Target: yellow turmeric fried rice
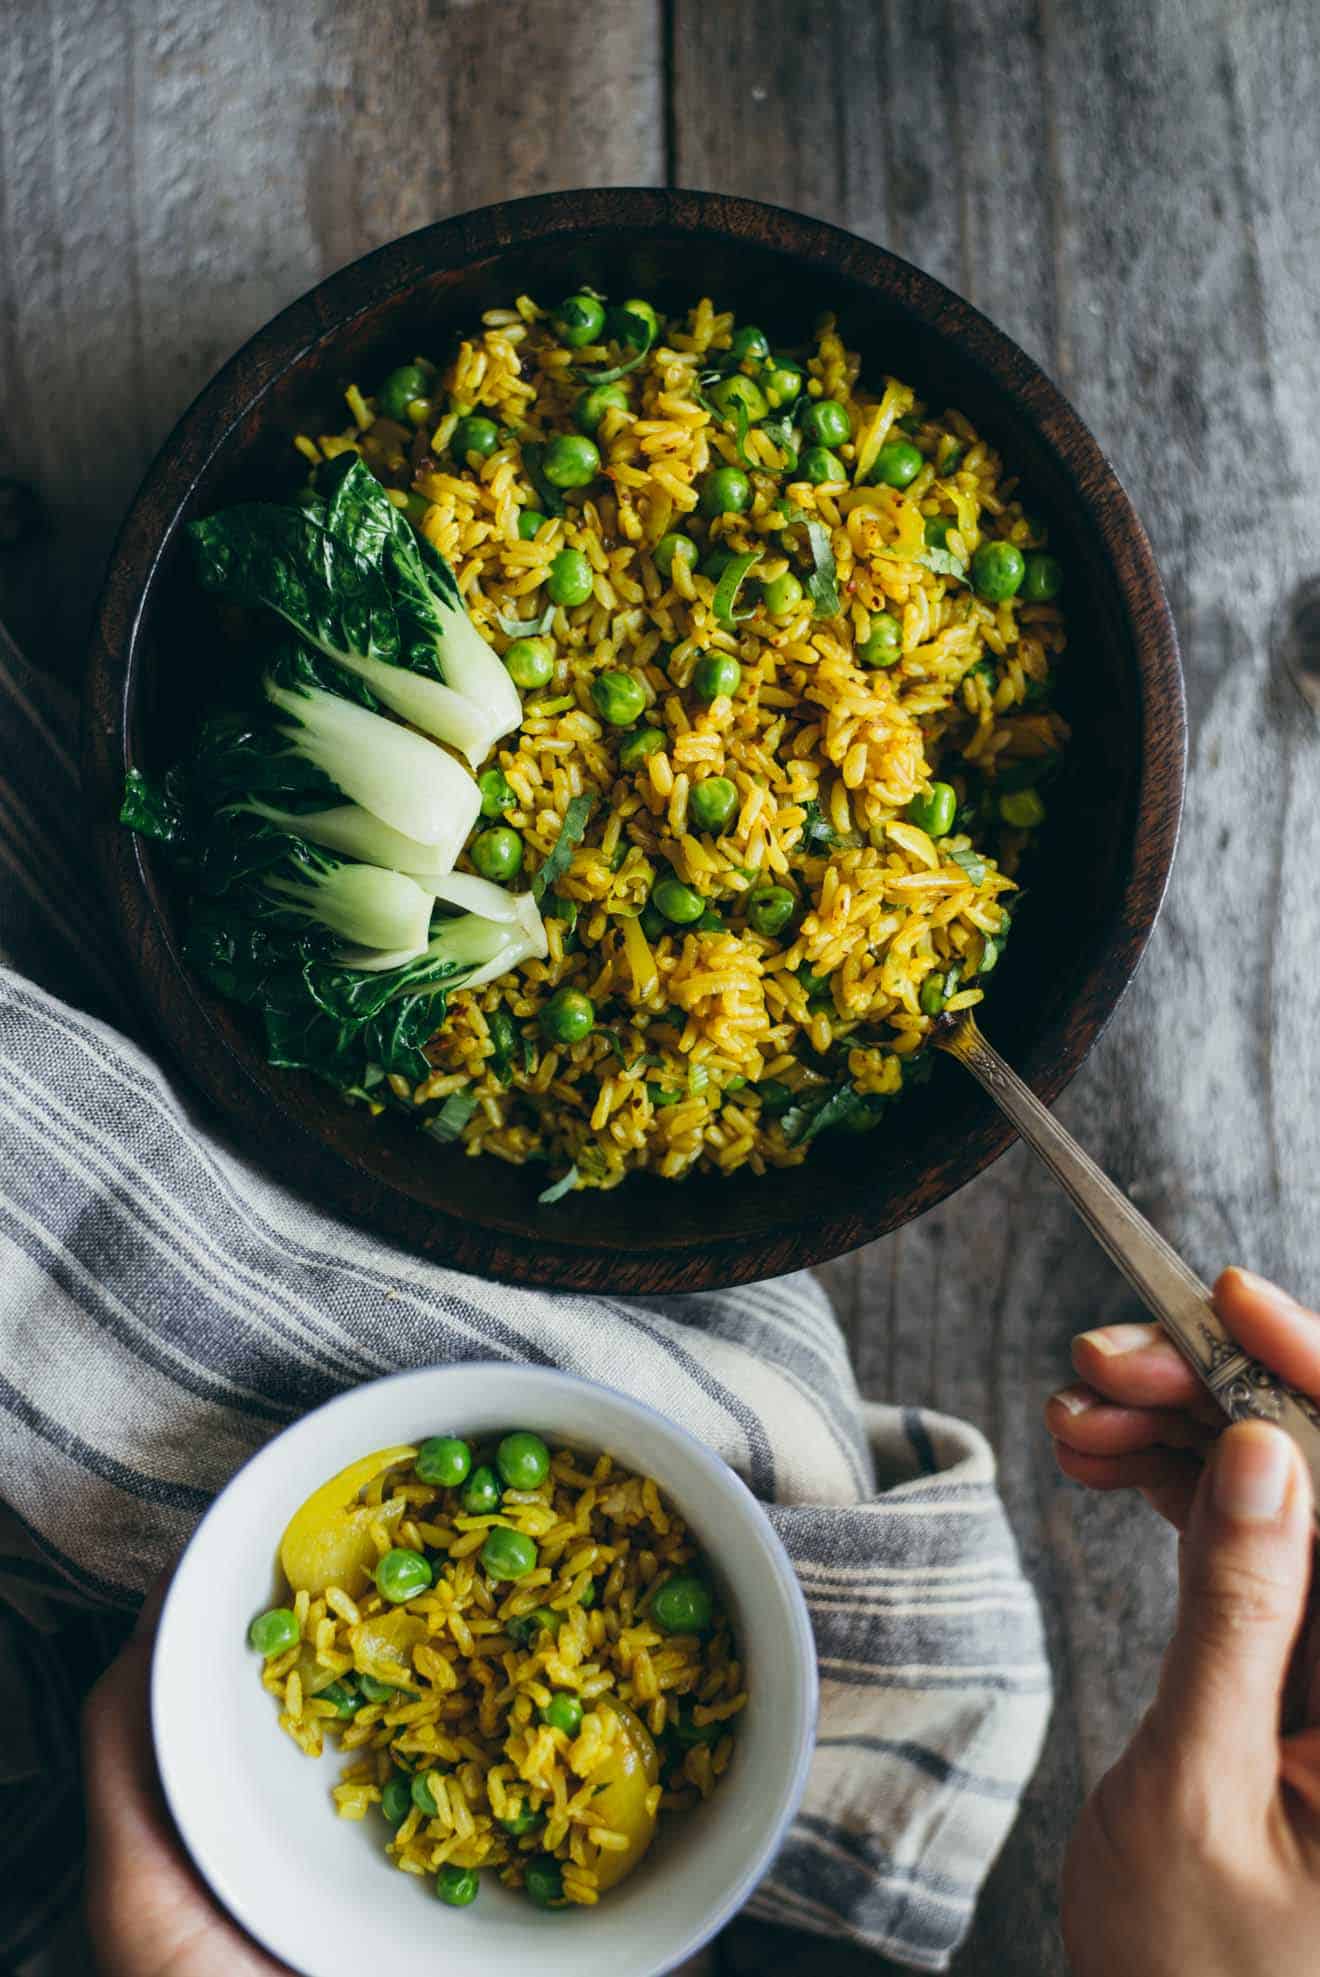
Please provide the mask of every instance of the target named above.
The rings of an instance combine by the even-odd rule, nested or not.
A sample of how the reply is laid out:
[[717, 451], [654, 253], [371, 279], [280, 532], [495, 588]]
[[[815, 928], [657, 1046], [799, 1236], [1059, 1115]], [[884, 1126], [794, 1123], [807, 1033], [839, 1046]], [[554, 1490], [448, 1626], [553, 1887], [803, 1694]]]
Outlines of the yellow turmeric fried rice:
[[[742, 421], [716, 379], [767, 377], [764, 338], [706, 300], [659, 324], [650, 346], [588, 415], [602, 472], [558, 500], [536, 463], [555, 436], [584, 430], [581, 398], [593, 375], [636, 359], [626, 335], [570, 348], [561, 316], [525, 297], [487, 315], [446, 366], [417, 358], [422, 394], [391, 412], [353, 386], [350, 429], [297, 442], [313, 463], [355, 448], [454, 569], [471, 618], [498, 651], [533, 632], [549, 655], [548, 679], [525, 694], [522, 724], [496, 754], [528, 881], [560, 840], [575, 797], [594, 800], [585, 830], [546, 899], [549, 955], [476, 992], [458, 992], [427, 1052], [431, 1075], [368, 1096], [431, 1111], [456, 1096], [466, 1151], [550, 1163], [560, 1186], [615, 1186], [634, 1168], [668, 1177], [795, 1164], [825, 1126], [870, 1127], [924, 1065], [933, 1016], [979, 1002], [1008, 930], [1019, 858], [1045, 810], [1036, 785], [1055, 769], [1067, 730], [1051, 703], [1052, 667], [1065, 639], [1044, 523], [1022, 508], [1011, 472], [959, 411], [927, 406], [898, 378], [867, 379], [829, 317], [798, 356], [800, 387], [778, 416]], [[602, 716], [600, 679], [623, 672], [642, 689], [644, 746]], [[591, 998], [596, 1026], [567, 1044], [546, 1034], [545, 1005], [565, 985]], [[1004, 598], [976, 580], [978, 550], [1006, 544], [1028, 580]], [[585, 557], [591, 593], [578, 604], [554, 603], [547, 579], [565, 548]], [[750, 496], [742, 511], [713, 512], [702, 491], [720, 467], [738, 469]], [[841, 406], [849, 437], [810, 459], [811, 407]], [[667, 878], [698, 899], [699, 920], [678, 923], [658, 912], [653, 892]], [[717, 828], [702, 828], [701, 784], [718, 777], [733, 785], [732, 812]], [[792, 895], [784, 926], [759, 932], [753, 901], [772, 886]], [[699, 667], [721, 655], [737, 662], [734, 690], [702, 697]], [[478, 415], [493, 449], [454, 457]], [[737, 590], [720, 581], [732, 556]]]
[[[280, 1725], [309, 1756], [321, 1756], [327, 1738], [352, 1759], [332, 1794], [341, 1818], [380, 1820], [393, 1863], [409, 1875], [434, 1877], [440, 1899], [462, 1906], [476, 1897], [479, 1869], [547, 1906], [592, 1905], [642, 1860], [660, 1820], [709, 1798], [734, 1755], [736, 1720], [748, 1701], [734, 1639], [693, 1538], [651, 1480], [624, 1471], [608, 1456], [549, 1449], [525, 1431], [486, 1452], [450, 1438], [370, 1455], [319, 1489], [293, 1517], [280, 1546], [290, 1602], [256, 1618], [249, 1639], [264, 1654], [263, 1683], [280, 1704]], [[533, 1448], [543, 1480], [531, 1488], [498, 1487], [510, 1441]], [[438, 1487], [426, 1457], [436, 1448], [464, 1451], [461, 1484]], [[492, 1511], [464, 1510], [484, 1490], [495, 1497]], [[495, 1546], [520, 1545], [525, 1558], [491, 1557]]]

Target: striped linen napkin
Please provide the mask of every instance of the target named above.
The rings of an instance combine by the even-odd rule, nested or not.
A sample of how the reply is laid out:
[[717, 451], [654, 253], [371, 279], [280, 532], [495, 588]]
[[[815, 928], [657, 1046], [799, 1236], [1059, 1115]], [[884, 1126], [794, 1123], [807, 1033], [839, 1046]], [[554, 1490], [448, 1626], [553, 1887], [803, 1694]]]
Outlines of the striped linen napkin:
[[10, 1510], [0, 1536], [0, 1950], [13, 1969], [72, 1900], [78, 1786], [70, 1731], [78, 1693], [225, 1480], [268, 1437], [337, 1390], [407, 1365], [485, 1358], [555, 1364], [644, 1398], [679, 1419], [727, 1460], [761, 1497], [801, 1577], [815, 1631], [823, 1690], [818, 1748], [803, 1809], [751, 1909], [760, 1916], [870, 1946], [915, 1969], [943, 1970], [957, 1946], [1039, 1753], [1050, 1700], [1040, 1621], [995, 1489], [991, 1452], [974, 1428], [917, 1409], [863, 1405], [827, 1297], [806, 1275], [723, 1293], [632, 1300], [527, 1291], [465, 1278], [337, 1223], [251, 1168], [136, 1041], [110, 933], [99, 908], [78, 813], [71, 700], [35, 675], [0, 633], [0, 959], [0, 1215], [0, 1497]]

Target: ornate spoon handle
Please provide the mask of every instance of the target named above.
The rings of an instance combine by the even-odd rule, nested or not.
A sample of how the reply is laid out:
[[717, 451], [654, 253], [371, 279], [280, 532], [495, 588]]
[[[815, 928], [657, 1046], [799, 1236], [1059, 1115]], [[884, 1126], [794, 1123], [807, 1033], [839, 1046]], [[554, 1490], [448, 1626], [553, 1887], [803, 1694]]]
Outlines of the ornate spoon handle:
[[969, 1012], [948, 1022], [933, 1038], [938, 1047], [959, 1060], [976, 1078], [1062, 1185], [1090, 1230], [1167, 1333], [1230, 1419], [1262, 1418], [1281, 1427], [1293, 1438], [1311, 1474], [1320, 1518], [1320, 1410], [1310, 1398], [1285, 1387], [1271, 1371], [1239, 1350], [1213, 1308], [1207, 1288], [1055, 1118], [984, 1038]]

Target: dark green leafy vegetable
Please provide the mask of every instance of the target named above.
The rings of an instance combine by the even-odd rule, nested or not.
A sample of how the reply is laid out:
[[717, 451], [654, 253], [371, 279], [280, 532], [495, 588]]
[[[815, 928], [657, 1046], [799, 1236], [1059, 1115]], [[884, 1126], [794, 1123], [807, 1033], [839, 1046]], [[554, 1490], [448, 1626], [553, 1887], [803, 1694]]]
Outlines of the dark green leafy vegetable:
[[585, 793], [572, 798], [567, 807], [559, 835], [550, 853], [533, 878], [531, 884], [532, 896], [539, 902], [548, 888], [554, 885], [567, 869], [573, 849], [582, 839], [595, 804], [595, 796]]
[[949, 851], [948, 856], [965, 871], [972, 884], [980, 884], [985, 878], [987, 869], [985, 861], [977, 852], [970, 848]]
[[486, 1018], [488, 1032], [492, 1043], [491, 1066], [493, 1073], [500, 1083], [507, 1084], [512, 1076], [513, 1058], [518, 1042], [518, 1033], [512, 1017], [502, 1008], [489, 1013]]
[[622, 363], [609, 367], [593, 369], [586, 367], [577, 369], [574, 374], [579, 381], [591, 385], [604, 385], [614, 382], [636, 369], [650, 352], [658, 332], [657, 324], [624, 308], [611, 311], [611, 327], [616, 341], [634, 349], [634, 355]]
[[716, 587], [713, 600], [713, 608], [717, 621], [727, 630], [733, 631], [738, 624], [752, 615], [750, 611], [738, 612], [735, 607], [738, 593], [749, 572], [762, 557], [762, 550], [756, 549], [734, 557], [725, 568]]
[[119, 822], [143, 835], [177, 848], [182, 847], [187, 835], [186, 802], [178, 771], [172, 770], [155, 783], [136, 768], [127, 772]]
[[811, 798], [803, 807], [805, 813], [799, 845], [800, 849], [810, 855], [818, 854], [838, 845], [841, 841], [839, 835], [824, 817], [819, 802]]
[[806, 533], [813, 564], [812, 574], [806, 579], [805, 588], [813, 603], [815, 618], [827, 618], [837, 615], [841, 608], [837, 585], [837, 568], [828, 531], [824, 524], [784, 498], [776, 504], [787, 526], [802, 525]]
[[822, 1087], [804, 1097], [782, 1114], [781, 1124], [785, 1139], [792, 1146], [806, 1145], [821, 1131], [849, 1123], [863, 1108], [863, 1097], [850, 1084], [834, 1088]]

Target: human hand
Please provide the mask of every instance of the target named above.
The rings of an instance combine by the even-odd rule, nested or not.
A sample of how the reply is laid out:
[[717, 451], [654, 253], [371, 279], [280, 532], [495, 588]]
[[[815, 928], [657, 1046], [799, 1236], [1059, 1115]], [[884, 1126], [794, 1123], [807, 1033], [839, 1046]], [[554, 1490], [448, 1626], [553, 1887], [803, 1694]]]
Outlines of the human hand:
[[[1063, 1872], [1063, 1933], [1076, 1977], [1302, 1977], [1314, 1972], [1320, 1929], [1320, 1652], [1312, 1598], [1312, 1492], [1305, 1468], [1283, 1432], [1258, 1421], [1215, 1432], [1220, 1413], [1178, 1354], [1153, 1325], [1119, 1325], [1080, 1336], [1072, 1354], [1082, 1382], [1051, 1398], [1046, 1415], [1064, 1473], [1097, 1490], [1137, 1487], [1181, 1532], [1179, 1613], [1154, 1702], [1124, 1755], [1091, 1794], [1074, 1831]], [[1231, 1269], [1215, 1285], [1214, 1306], [1239, 1344], [1301, 1391], [1320, 1396], [1320, 1318], [1263, 1280]]]
[[216, 1906], [190, 1865], [170, 1820], [157, 1776], [149, 1731], [148, 1700], [150, 1657], [161, 1595], [150, 1598], [137, 1632], [87, 1697], [82, 1722], [84, 1785], [88, 1826], [85, 1913], [97, 1970], [105, 1977], [290, 1977], [285, 1967], [268, 1958]]

